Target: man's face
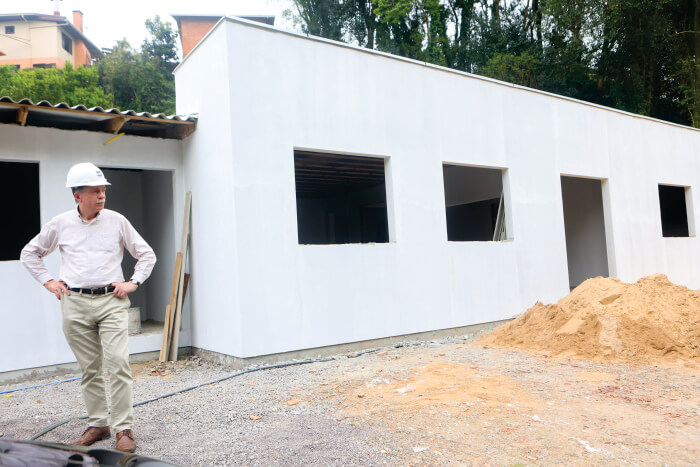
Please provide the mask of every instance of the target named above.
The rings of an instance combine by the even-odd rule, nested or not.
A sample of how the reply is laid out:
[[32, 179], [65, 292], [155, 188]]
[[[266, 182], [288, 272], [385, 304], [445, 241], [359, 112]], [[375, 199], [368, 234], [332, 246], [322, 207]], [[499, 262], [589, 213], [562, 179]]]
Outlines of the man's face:
[[99, 186], [85, 187], [81, 193], [75, 193], [74, 195], [81, 209], [81, 212], [99, 212], [104, 208], [104, 204], [106, 200], [106, 187], [104, 186]]

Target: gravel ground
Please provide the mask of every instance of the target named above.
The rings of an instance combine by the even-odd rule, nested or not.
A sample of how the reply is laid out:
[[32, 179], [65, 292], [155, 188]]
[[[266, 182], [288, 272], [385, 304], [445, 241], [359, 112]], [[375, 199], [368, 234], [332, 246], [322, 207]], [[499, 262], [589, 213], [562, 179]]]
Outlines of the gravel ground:
[[[135, 409], [135, 431], [139, 454], [161, 458], [183, 465], [508, 465], [700, 465], [700, 389], [697, 365], [689, 364], [667, 368], [557, 359], [535, 354], [475, 346], [466, 339], [454, 338], [380, 350], [353, 358], [343, 354], [330, 361], [253, 372], [146, 404]], [[56, 422], [83, 413], [78, 381], [13, 392], [0, 397], [0, 433], [7, 438], [27, 438]], [[133, 365], [135, 377], [134, 400], [141, 401], [234, 374], [233, 369], [190, 358], [173, 363], [149, 362]], [[77, 419], [59, 427], [40, 438], [45, 441], [69, 442], [81, 434], [86, 421]], [[0, 386], [0, 391], [48, 382], [39, 380], [12, 386]], [[114, 437], [94, 445], [113, 449]]]

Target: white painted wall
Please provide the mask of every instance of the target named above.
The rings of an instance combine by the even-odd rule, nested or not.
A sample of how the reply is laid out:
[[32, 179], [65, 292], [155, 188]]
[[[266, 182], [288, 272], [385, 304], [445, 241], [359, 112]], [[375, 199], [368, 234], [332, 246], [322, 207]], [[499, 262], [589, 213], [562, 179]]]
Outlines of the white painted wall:
[[[199, 281], [193, 291], [194, 326], [193, 346], [244, 357], [499, 320], [519, 314], [536, 301], [553, 302], [569, 292], [560, 175], [567, 174], [608, 179], [603, 200], [611, 214], [608, 246], [620, 278], [630, 281], [653, 272], [665, 272], [691, 287], [700, 287], [700, 274], [681, 265], [684, 251], [697, 259], [698, 247], [695, 237], [678, 244], [661, 237], [656, 184], [660, 182], [699, 186], [700, 132], [680, 127], [321, 40], [311, 39], [231, 19], [217, 26], [177, 70], [178, 113], [199, 112], [199, 130], [184, 143], [188, 188], [194, 191], [193, 276]], [[390, 244], [299, 245], [297, 239], [293, 149], [386, 157]], [[501, 242], [447, 243], [442, 162], [503, 168], [508, 230], [514, 240]], [[206, 63], [221, 63], [218, 73], [211, 73]]]
[[[238, 260], [239, 248], [246, 248], [238, 236], [239, 222], [234, 215], [236, 211], [237, 189], [233, 180], [234, 175], [232, 123], [228, 110], [241, 96], [254, 92], [249, 89], [236, 88], [234, 82], [229, 81], [229, 73], [226, 30], [207, 40], [207, 53], [189, 57], [190, 67], [208, 72], [191, 75], [182, 72], [176, 81], [177, 109], [178, 114], [198, 113], [200, 117], [197, 130], [183, 142], [183, 169], [186, 179], [186, 190], [192, 190], [191, 246], [188, 271], [192, 274], [188, 293], [192, 301], [192, 339], [202, 348], [236, 356], [242, 355], [242, 340], [241, 307], [237, 304], [244, 292], [240, 289], [243, 275], [247, 273]], [[182, 213], [176, 211], [176, 223], [182, 226]], [[271, 218], [266, 221], [274, 229], [276, 222]], [[217, 63], [216, 72], [211, 72], [211, 63]], [[263, 182], [268, 186], [274, 184], [274, 179]], [[246, 173], [235, 174], [245, 180]], [[245, 231], [249, 226], [239, 226]], [[215, 56], [215, 62], [208, 61]]]
[[[90, 161], [102, 167], [124, 167], [174, 171], [174, 188], [179, 212], [184, 199], [181, 166], [181, 144], [177, 141], [151, 138], [124, 136], [107, 145], [102, 144], [112, 135], [101, 133], [6, 125], [0, 125], [0, 161], [30, 161], [39, 163], [41, 221], [42, 225], [58, 214], [74, 208], [75, 204], [69, 189], [65, 188], [65, 176], [74, 163]], [[0, 289], [3, 299], [0, 309], [0, 372], [71, 362], [75, 361], [61, 330], [60, 303], [31, 277], [20, 261], [2, 261], [0, 265]], [[148, 284], [152, 293], [169, 297], [175, 253], [174, 249], [168, 254], [159, 254], [156, 269], [166, 269], [165, 275], [170, 277], [167, 286], [154, 283]], [[134, 353], [159, 350], [160, 336], [135, 336], [130, 339], [130, 351]], [[167, 215], [162, 215], [163, 227], [179, 238], [180, 228]], [[45, 259], [47, 266], [57, 274], [60, 262], [60, 254], [57, 250]], [[186, 317], [181, 343], [189, 345], [189, 323]], [[4, 220], [3, 229], [11, 228], [11, 220]], [[119, 178], [115, 178], [112, 183], [119, 183]], [[142, 184], [141, 193], [147, 193]], [[143, 225], [145, 220], [135, 220]], [[125, 269], [127, 277], [130, 272]]]

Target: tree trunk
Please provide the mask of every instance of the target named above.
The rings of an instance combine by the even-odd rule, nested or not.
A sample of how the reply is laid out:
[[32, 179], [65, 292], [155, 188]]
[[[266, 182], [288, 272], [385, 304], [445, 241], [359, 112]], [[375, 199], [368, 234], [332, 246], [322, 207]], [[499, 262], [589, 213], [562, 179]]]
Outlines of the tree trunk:
[[367, 43], [366, 48], [370, 49], [374, 49], [376, 25], [375, 6], [373, 0], [368, 0], [369, 6], [369, 11], [367, 15]]
[[534, 24], [535, 24], [536, 36], [538, 47], [541, 52], [543, 47], [542, 24], [542, 13], [539, 7], [539, 0], [533, 0], [532, 8]]
[[501, 25], [500, 16], [500, 0], [493, 0], [492, 6], [491, 9], [491, 16], [492, 24], [494, 29], [500, 29], [500, 23]]

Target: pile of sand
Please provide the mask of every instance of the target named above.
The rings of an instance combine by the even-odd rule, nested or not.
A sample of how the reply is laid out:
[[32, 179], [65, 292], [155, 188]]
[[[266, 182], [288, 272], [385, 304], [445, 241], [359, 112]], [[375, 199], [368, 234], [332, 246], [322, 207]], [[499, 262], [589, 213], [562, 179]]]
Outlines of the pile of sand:
[[616, 279], [599, 277], [587, 280], [554, 305], [544, 305], [538, 302], [518, 318], [498, 328], [480, 340], [477, 344], [510, 347], [542, 352], [552, 355], [608, 360], [617, 359], [642, 363], [650, 359], [684, 357], [694, 359], [700, 358], [700, 292], [673, 284], [664, 274], [657, 274], [642, 278], [637, 283], [629, 284]]

